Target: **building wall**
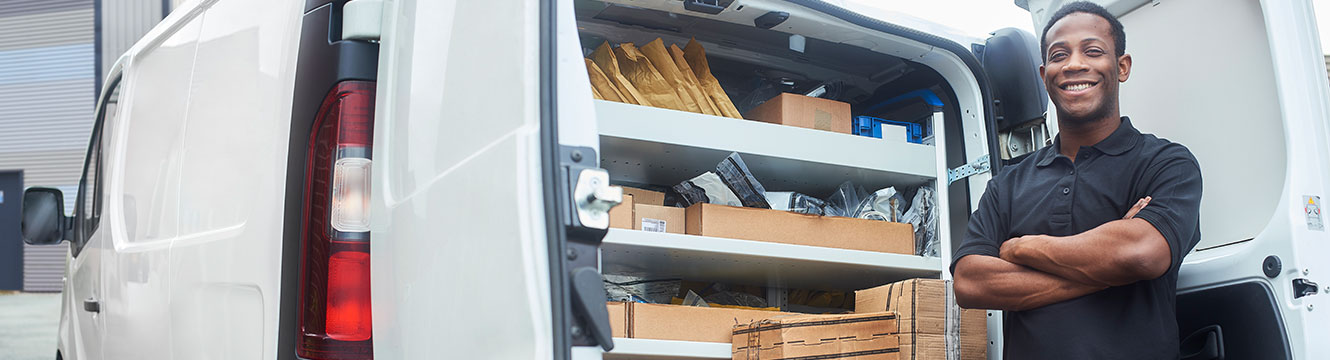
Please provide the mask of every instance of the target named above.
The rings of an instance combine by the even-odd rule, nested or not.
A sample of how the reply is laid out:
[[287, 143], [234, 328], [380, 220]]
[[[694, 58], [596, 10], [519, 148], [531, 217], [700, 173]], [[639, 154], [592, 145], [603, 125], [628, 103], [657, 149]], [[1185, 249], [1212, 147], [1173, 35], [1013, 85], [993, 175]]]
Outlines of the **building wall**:
[[[162, 18], [163, 0], [0, 0], [0, 170], [20, 169], [24, 171], [24, 187], [43, 186], [61, 188], [66, 194], [66, 211], [72, 209], [93, 122], [94, 107], [101, 76], [120, 55]], [[60, 291], [67, 245], [56, 246], [24, 246], [24, 291]], [[101, 56], [98, 56], [97, 24], [101, 25]], [[18, 239], [0, 239], [0, 241], [22, 241]]]

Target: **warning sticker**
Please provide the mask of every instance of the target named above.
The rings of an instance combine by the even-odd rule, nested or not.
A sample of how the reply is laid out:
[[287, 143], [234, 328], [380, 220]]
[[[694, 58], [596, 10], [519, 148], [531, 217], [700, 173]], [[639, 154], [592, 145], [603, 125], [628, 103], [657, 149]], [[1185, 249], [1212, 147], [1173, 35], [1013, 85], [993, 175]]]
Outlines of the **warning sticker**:
[[1320, 196], [1303, 196], [1304, 211], [1306, 216], [1306, 222], [1309, 230], [1324, 231], [1324, 226], [1322, 218], [1321, 201]]
[[667, 227], [667, 223], [665, 220], [657, 219], [645, 218], [641, 218], [641, 230], [649, 232], [666, 232]]

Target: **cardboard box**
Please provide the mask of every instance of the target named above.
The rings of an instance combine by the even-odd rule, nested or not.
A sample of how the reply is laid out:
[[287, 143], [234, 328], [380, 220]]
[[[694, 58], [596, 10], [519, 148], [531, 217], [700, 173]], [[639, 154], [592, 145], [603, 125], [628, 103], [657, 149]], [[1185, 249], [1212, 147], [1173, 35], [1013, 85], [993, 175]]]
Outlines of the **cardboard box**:
[[628, 303], [622, 302], [607, 302], [607, 308], [609, 315], [612, 337], [619, 338], [627, 338], [628, 322]]
[[869, 314], [832, 315], [809, 315], [772, 319], [736, 326], [732, 333], [732, 359], [738, 360], [785, 359], [838, 359], [842, 358], [865, 359], [900, 359], [901, 353], [900, 338], [897, 334], [897, 318], [895, 313], [885, 312]]
[[633, 195], [628, 194], [624, 194], [621, 203], [610, 209], [609, 213], [610, 219], [610, 228], [634, 229], [634, 210], [635, 200]]
[[913, 226], [904, 223], [802, 214], [776, 210], [738, 207], [702, 203], [686, 208], [687, 234], [736, 239], [892, 253], [914, 255]]
[[630, 318], [628, 336], [632, 338], [726, 343], [731, 341], [733, 328], [739, 324], [747, 324], [765, 319], [796, 315], [791, 313], [755, 310], [638, 303], [631, 303], [628, 308]]
[[[938, 279], [911, 279], [855, 292], [855, 313], [871, 313], [889, 311], [899, 313], [901, 337], [910, 337], [902, 340], [902, 354], [913, 354], [902, 359], [945, 359], [946, 344], [944, 338], [947, 326], [947, 307], [955, 307], [959, 314], [957, 328], [960, 338], [961, 360], [980, 359], [987, 359], [987, 315], [985, 310], [959, 308], [953, 301], [948, 302], [949, 282]], [[933, 354], [942, 354], [935, 358]]]
[[746, 112], [745, 118], [770, 123], [851, 134], [852, 126], [850, 105], [843, 102], [788, 93], [783, 93]]
[[621, 186], [625, 195], [633, 195], [636, 203], [660, 206], [664, 206], [664, 193], [662, 192], [655, 191], [625, 186]]
[[686, 229], [686, 222], [685, 209], [681, 208], [651, 205], [636, 203], [634, 206], [634, 219], [633, 223], [634, 229], [655, 232], [663, 232], [680, 234], [684, 234]]

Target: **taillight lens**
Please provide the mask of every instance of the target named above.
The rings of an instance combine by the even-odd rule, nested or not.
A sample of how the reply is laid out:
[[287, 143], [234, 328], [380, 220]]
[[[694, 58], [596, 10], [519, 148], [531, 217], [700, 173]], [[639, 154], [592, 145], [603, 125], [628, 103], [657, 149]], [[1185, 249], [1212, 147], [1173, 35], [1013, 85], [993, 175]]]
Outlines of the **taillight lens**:
[[370, 173], [375, 83], [370, 81], [344, 81], [336, 85], [323, 100], [312, 127], [307, 162], [302, 230], [302, 239], [298, 355], [310, 359], [372, 359], [372, 320], [370, 299], [369, 216]]

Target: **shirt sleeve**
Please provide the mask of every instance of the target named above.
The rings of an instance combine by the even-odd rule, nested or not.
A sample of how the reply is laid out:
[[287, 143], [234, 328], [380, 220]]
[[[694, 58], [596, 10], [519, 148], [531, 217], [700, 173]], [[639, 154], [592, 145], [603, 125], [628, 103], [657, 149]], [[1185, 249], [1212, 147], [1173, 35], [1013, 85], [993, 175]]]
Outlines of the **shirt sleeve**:
[[1161, 233], [1166, 240], [1170, 249], [1172, 262], [1169, 271], [1177, 271], [1184, 256], [1190, 252], [1200, 239], [1199, 222], [1200, 203], [1202, 194], [1202, 178], [1198, 163], [1189, 151], [1180, 145], [1173, 144], [1165, 148], [1145, 172], [1141, 188], [1145, 191], [1143, 196], [1152, 196], [1151, 202], [1137, 214], [1136, 218], [1145, 220]]
[[989, 181], [976, 209], [969, 218], [967, 232], [958, 249], [953, 255], [950, 269], [954, 275], [956, 263], [962, 258], [969, 255], [980, 255], [998, 257], [1001, 242], [1005, 240], [1009, 225], [1003, 216], [1005, 205], [998, 201], [1001, 197], [995, 184], [1000, 180], [996, 178]]

